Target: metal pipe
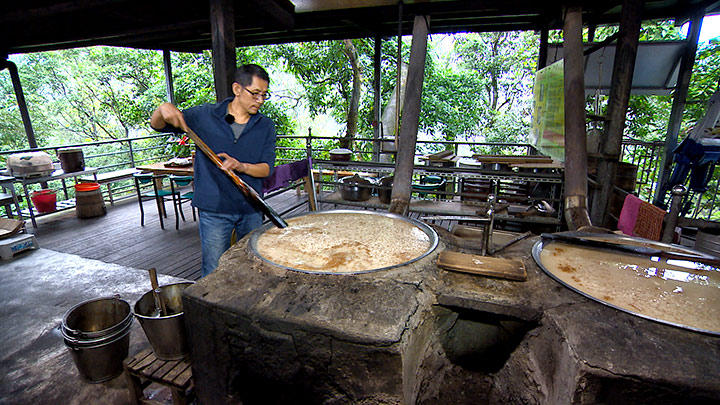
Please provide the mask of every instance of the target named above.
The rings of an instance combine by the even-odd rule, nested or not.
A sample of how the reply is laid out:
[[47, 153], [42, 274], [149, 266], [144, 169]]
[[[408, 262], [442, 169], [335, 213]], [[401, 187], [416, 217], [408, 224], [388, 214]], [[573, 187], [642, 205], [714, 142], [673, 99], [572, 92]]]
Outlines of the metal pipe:
[[7, 68], [10, 74], [13, 87], [24, 127], [30, 148], [33, 149], [38, 148], [38, 146], [34, 133], [31, 121], [30, 120], [29, 113], [22, 88], [17, 67], [11, 60], [4, 60], [0, 66], [0, 70], [3, 68]]

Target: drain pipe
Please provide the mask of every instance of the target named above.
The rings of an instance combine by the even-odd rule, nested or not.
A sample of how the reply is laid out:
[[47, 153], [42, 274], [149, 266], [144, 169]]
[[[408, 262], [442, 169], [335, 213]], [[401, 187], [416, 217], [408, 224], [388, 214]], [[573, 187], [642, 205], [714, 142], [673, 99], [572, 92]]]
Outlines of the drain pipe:
[[0, 60], [0, 70], [7, 68], [9, 72], [22, 120], [28, 141], [29, 147], [32, 149], [38, 148], [34, 133], [30, 119], [28, 110], [21, 84], [17, 67], [13, 62], [7, 59], [7, 55], [2, 55], [5, 57]]
[[584, 68], [582, 36], [582, 7], [567, 7], [565, 14], [563, 32], [564, 43], [563, 47], [564, 63], [564, 101], [565, 137], [565, 218], [570, 230], [592, 225], [589, 217], [587, 199], [587, 143], [585, 123], [584, 74]]

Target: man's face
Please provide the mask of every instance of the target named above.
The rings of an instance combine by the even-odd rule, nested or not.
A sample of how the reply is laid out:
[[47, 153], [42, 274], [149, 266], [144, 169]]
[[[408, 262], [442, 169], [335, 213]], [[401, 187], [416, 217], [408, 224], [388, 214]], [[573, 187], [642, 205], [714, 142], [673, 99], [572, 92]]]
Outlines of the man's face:
[[233, 85], [233, 90], [242, 108], [252, 115], [257, 113], [260, 107], [264, 104], [268, 91], [268, 87], [269, 83], [253, 75], [252, 83], [249, 86], [245, 87], [236, 82]]

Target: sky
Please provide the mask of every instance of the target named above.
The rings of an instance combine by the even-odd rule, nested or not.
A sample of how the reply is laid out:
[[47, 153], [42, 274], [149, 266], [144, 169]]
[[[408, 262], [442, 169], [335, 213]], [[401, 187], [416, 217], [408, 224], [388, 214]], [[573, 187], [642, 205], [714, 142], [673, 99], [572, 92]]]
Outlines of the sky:
[[[720, 36], [720, 15], [713, 15], [711, 16], [706, 16], [704, 17], [698, 43], [703, 43]], [[682, 32], [684, 36], [687, 36], [688, 29], [689, 27], [689, 23], [687, 23], [682, 26]]]

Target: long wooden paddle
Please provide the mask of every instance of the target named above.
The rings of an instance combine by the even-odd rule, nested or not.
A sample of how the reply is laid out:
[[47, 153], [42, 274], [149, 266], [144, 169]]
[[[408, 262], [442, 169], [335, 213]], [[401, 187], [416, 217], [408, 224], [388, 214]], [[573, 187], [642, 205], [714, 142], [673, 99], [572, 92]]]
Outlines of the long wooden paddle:
[[256, 204], [271, 221], [275, 225], [280, 228], [286, 228], [288, 225], [260, 196], [255, 190], [246, 183], [236, 174], [231, 170], [223, 168], [222, 161], [217, 155], [192, 129], [188, 128], [187, 135], [193, 140], [196, 145], [210, 160], [214, 162], [216, 166], [228, 175], [231, 179], [241, 190], [250, 201]]

